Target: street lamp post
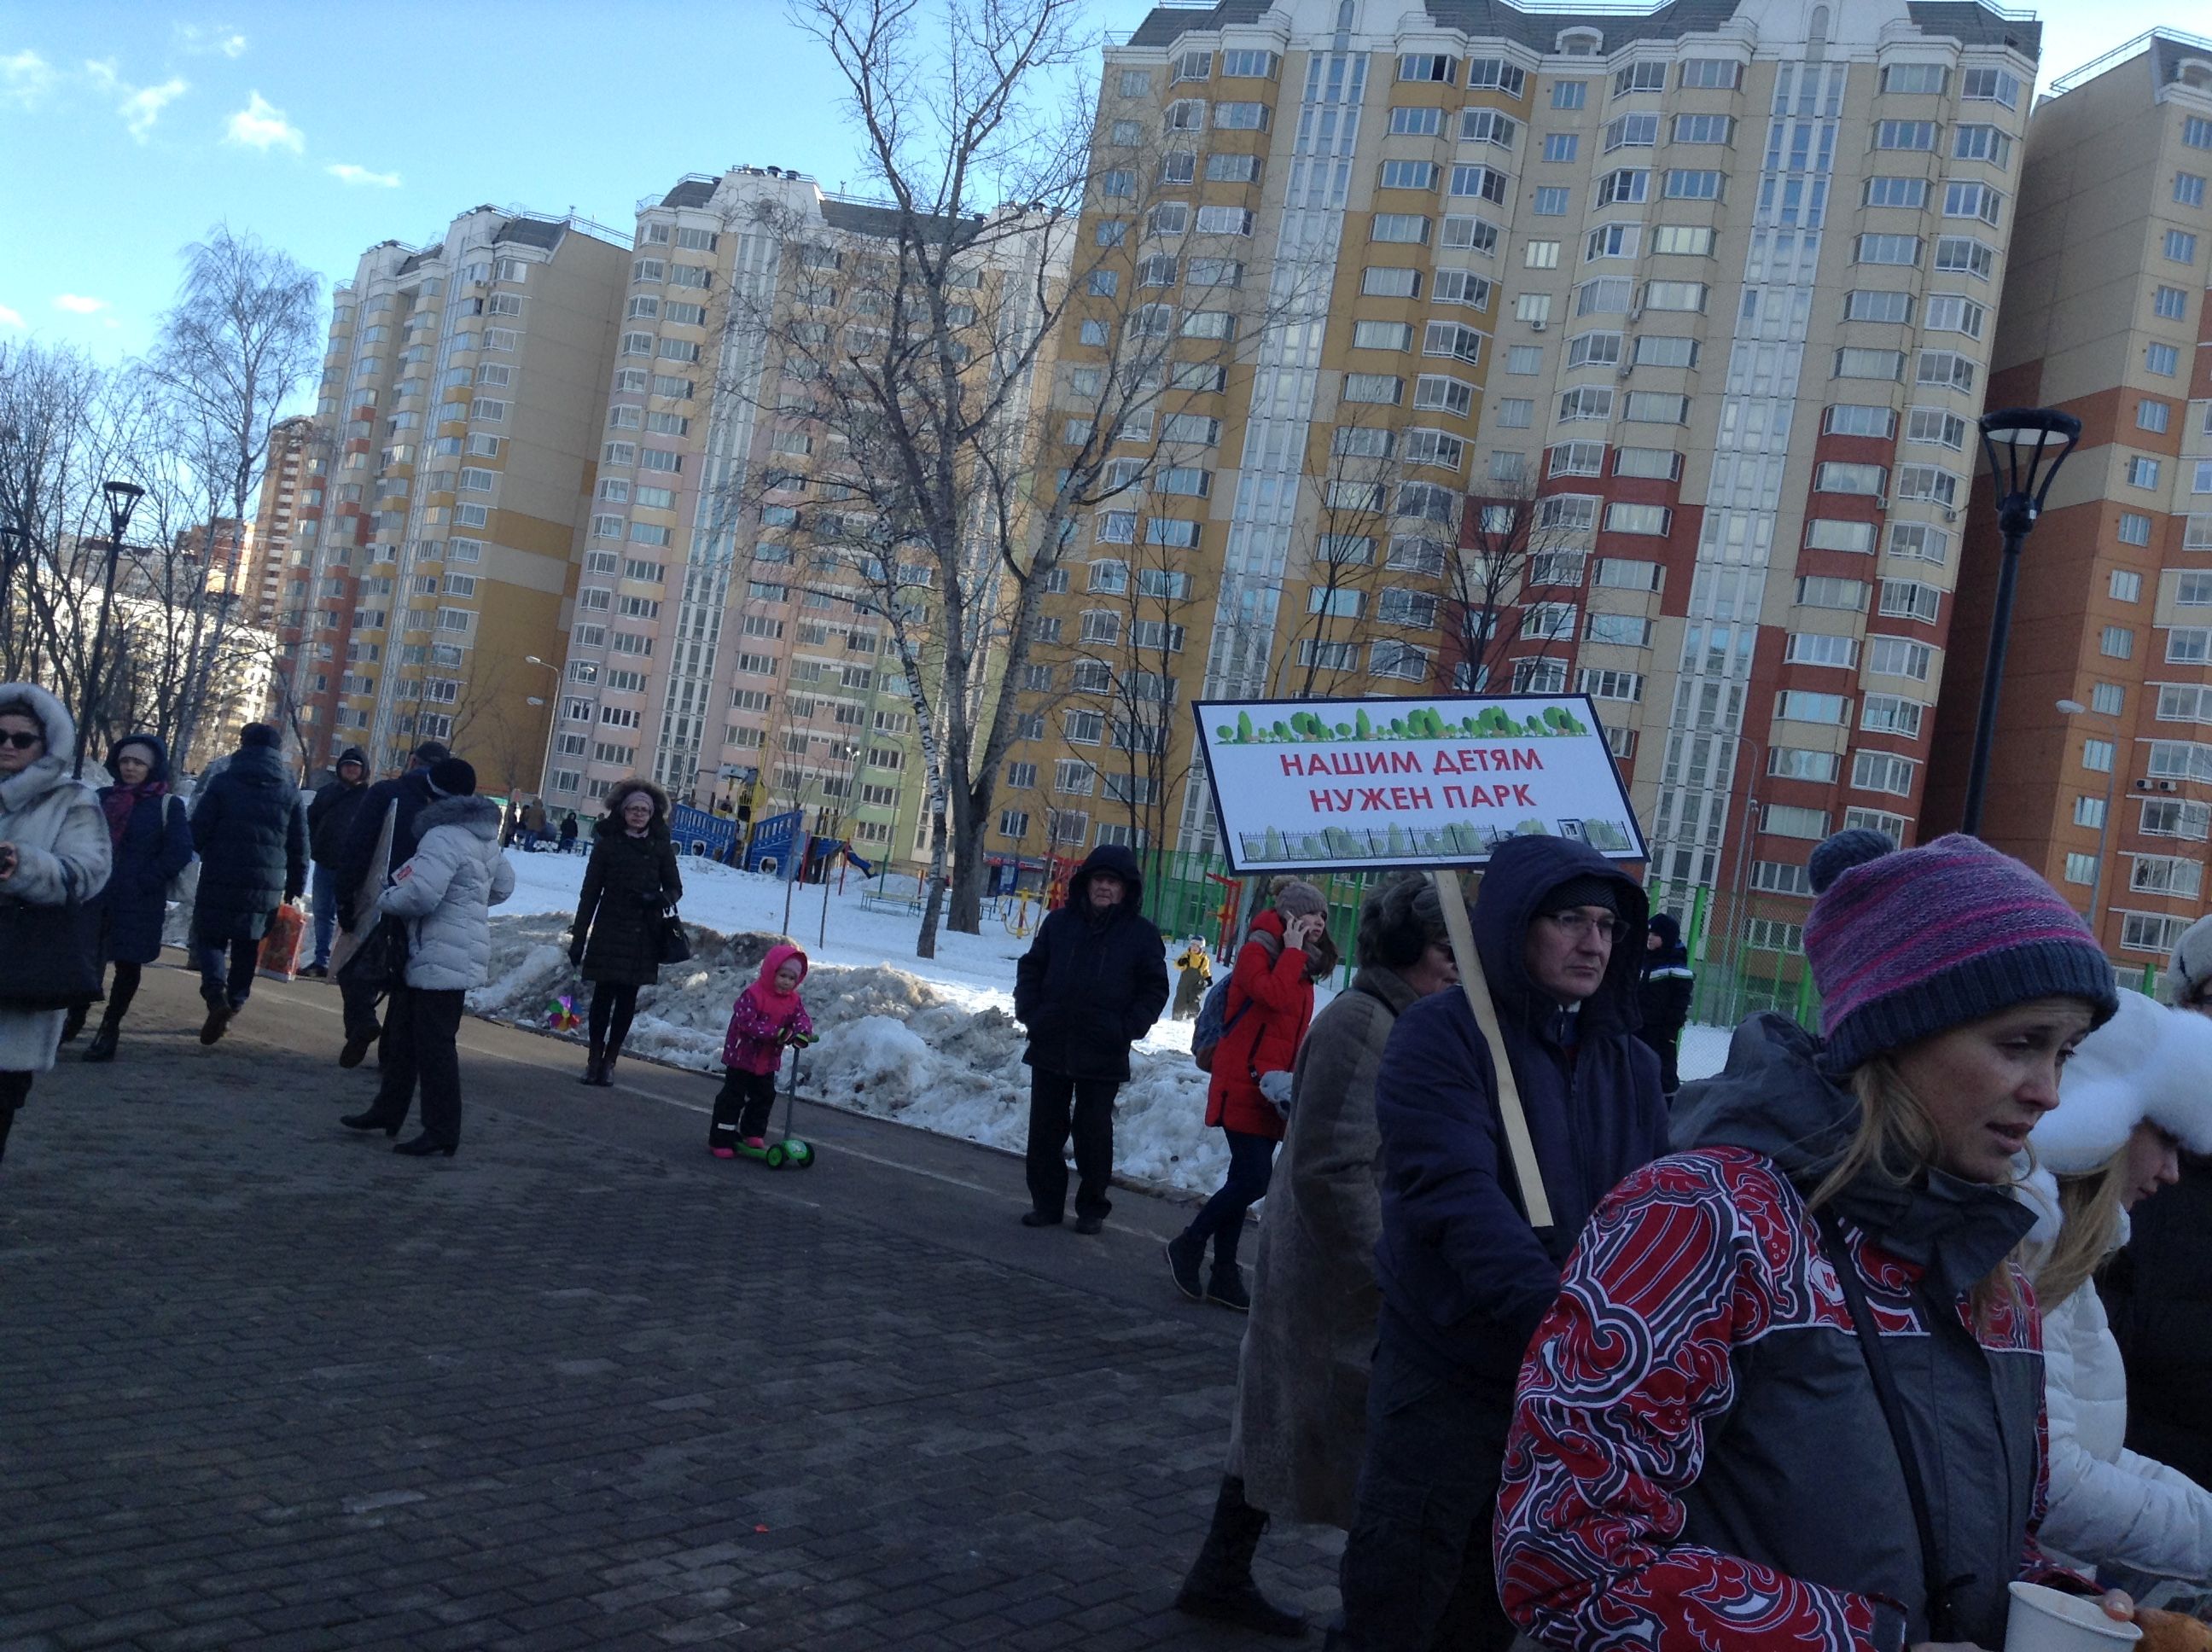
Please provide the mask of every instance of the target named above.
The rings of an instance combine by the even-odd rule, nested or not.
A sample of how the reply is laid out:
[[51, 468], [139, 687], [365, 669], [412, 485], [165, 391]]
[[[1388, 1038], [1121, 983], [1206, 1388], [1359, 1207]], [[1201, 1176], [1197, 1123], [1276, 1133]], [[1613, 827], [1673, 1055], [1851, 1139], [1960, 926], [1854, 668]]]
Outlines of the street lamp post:
[[1965, 834], [1978, 835], [2003, 672], [2019, 558], [2026, 538], [2034, 525], [2061, 465], [2081, 436], [2081, 421], [2070, 415], [2048, 409], [2012, 409], [1986, 413], [1978, 420], [1982, 445], [1990, 467], [2002, 548], [1962, 824]]
[[132, 515], [145, 489], [127, 481], [110, 480], [102, 486], [111, 528], [106, 553], [102, 601], [96, 628], [94, 642], [81, 696], [72, 777], [81, 777], [96, 697], [100, 684], [120, 550]]
[[559, 712], [559, 696], [557, 685], [561, 680], [560, 668], [534, 655], [526, 657], [525, 662], [553, 671], [556, 685], [555, 692], [545, 701], [529, 696], [526, 702], [532, 704], [545, 703], [550, 705], [549, 725], [537, 791], [541, 805], [544, 800], [550, 775], [550, 762], [554, 740], [558, 729]]
[[[2113, 742], [2103, 811], [2100, 817], [2096, 853], [2096, 865], [2093, 878], [2087, 919], [2093, 935], [2096, 933], [2111, 813], [2116, 796], [2117, 776], [2119, 771], [2119, 740], [2116, 738]], [[2083, 704], [2068, 698], [2057, 701], [2056, 708], [2070, 719], [2092, 714]]]

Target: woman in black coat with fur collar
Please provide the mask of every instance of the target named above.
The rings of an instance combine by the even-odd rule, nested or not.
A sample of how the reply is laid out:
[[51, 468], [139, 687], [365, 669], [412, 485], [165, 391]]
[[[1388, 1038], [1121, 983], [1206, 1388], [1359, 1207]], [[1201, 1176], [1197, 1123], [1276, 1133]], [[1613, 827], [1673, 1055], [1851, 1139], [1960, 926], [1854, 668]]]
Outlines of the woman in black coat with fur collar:
[[670, 830], [668, 797], [658, 785], [634, 776], [618, 782], [609, 793], [606, 812], [598, 823], [572, 931], [571, 958], [593, 987], [588, 1015], [589, 1056], [584, 1084], [611, 1086], [613, 1068], [632, 1024], [640, 987], [657, 984], [668, 909], [682, 896], [682, 884]]

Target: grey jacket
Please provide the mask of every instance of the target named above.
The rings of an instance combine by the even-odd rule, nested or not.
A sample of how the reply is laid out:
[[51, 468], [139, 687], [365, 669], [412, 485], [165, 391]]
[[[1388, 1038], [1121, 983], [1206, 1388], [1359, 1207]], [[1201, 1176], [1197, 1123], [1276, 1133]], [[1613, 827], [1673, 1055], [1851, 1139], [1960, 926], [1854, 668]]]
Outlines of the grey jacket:
[[409, 987], [422, 990], [466, 990], [485, 983], [489, 959], [489, 908], [509, 898], [514, 887], [514, 873], [498, 843], [500, 810], [489, 799], [471, 796], [444, 799], [423, 807], [415, 820], [420, 835], [415, 854], [397, 871], [380, 900], [379, 913], [409, 920], [410, 960], [405, 975]]
[[1240, 1359], [1236, 1437], [1249, 1500], [1279, 1518], [1350, 1527], [1366, 1436], [1366, 1397], [1380, 1297], [1373, 1254], [1380, 1228], [1381, 1143], [1375, 1108], [1376, 1075], [1391, 1028], [1416, 996], [1400, 974], [1387, 968], [1368, 967], [1315, 1018], [1299, 1050], [1293, 1072], [1292, 1108], [1261, 1229], [1253, 1305]]
[[[0, 711], [17, 710], [36, 718], [46, 734], [45, 750], [36, 761], [0, 783], [0, 841], [14, 845], [18, 860], [15, 874], [0, 883], [0, 899], [46, 908], [88, 900], [103, 890], [111, 874], [111, 836], [95, 793], [69, 774], [76, 738], [73, 719], [55, 695], [34, 684], [0, 683]], [[65, 1012], [0, 1006], [0, 1072], [44, 1072], [52, 1068]]]
[[[1905, 1474], [1807, 1196], [1841, 1155], [1859, 1116], [1856, 1099], [1816, 1071], [1817, 1042], [1786, 1018], [1769, 1014], [1738, 1028], [1724, 1074], [1686, 1090], [1674, 1127], [1678, 1151], [1624, 1181], [1585, 1228], [1554, 1308], [1522, 1368], [1497, 1528], [1501, 1596], [1509, 1612], [1549, 1647], [1698, 1644], [1717, 1649], [1895, 1649], [1931, 1637], [1927, 1588]], [[1998, 1303], [1976, 1324], [1968, 1297], [2023, 1236], [2031, 1218], [2004, 1190], [1933, 1173], [1903, 1187], [1867, 1174], [1833, 1202], [1895, 1377], [1929, 1499], [1942, 1582], [1952, 1584], [1954, 1637], [1992, 1649], [2003, 1643], [2011, 1580], [2057, 1581], [2035, 1542], [2043, 1498], [2039, 1324], [2026, 1297]]]

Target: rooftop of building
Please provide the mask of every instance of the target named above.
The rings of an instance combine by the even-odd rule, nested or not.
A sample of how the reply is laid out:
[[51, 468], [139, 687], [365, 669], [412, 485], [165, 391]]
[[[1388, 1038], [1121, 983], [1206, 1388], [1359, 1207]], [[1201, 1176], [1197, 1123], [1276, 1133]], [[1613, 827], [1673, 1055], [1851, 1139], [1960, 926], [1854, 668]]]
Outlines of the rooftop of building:
[[2169, 28], [2159, 28], [2140, 34], [2094, 59], [2058, 76], [2049, 83], [2045, 95], [2059, 96], [2137, 58], [2145, 59], [2152, 70], [2154, 86], [2162, 87], [2185, 78], [2212, 91], [2212, 39]]
[[[798, 182], [812, 187], [824, 225], [833, 229], [883, 239], [896, 239], [903, 215], [896, 203], [821, 190], [812, 177], [789, 168], [740, 166], [731, 169], [732, 173]], [[726, 175], [695, 174], [687, 174], [657, 200], [647, 197], [640, 203], [640, 210], [681, 208], [702, 209], [710, 205]], [[972, 239], [984, 216], [975, 214], [963, 217], [925, 217], [925, 222], [953, 229], [956, 240]]]
[[[1678, 0], [1645, 9], [1527, 9], [1498, 0], [1424, 0], [1423, 9], [1437, 27], [1462, 31], [1471, 37], [1500, 39], [1544, 52], [1553, 52], [1560, 32], [1578, 27], [1600, 32], [1607, 50], [1644, 40], [1671, 40], [1692, 33], [1714, 32], [1736, 15], [1742, 0]], [[2004, 45], [2033, 58], [2039, 48], [2041, 22], [2025, 12], [2009, 11], [1977, 0], [1908, 0], [1907, 11], [1914, 25], [1929, 33], [1955, 38], [1969, 46]], [[1127, 38], [1129, 46], [1166, 47], [1183, 34], [1259, 22], [1277, 0], [1216, 0], [1211, 4], [1158, 5]]]

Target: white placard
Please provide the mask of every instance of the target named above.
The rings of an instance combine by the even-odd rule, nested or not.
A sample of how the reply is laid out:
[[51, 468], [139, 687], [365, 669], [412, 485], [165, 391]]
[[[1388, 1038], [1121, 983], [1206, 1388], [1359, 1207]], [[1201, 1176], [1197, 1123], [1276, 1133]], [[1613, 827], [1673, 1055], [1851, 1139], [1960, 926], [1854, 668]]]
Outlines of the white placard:
[[1194, 708], [1228, 857], [1234, 872], [1480, 865], [1504, 837], [1537, 832], [1580, 840], [1612, 859], [1644, 860], [1649, 852], [1588, 696], [1500, 695], [1197, 702]]

